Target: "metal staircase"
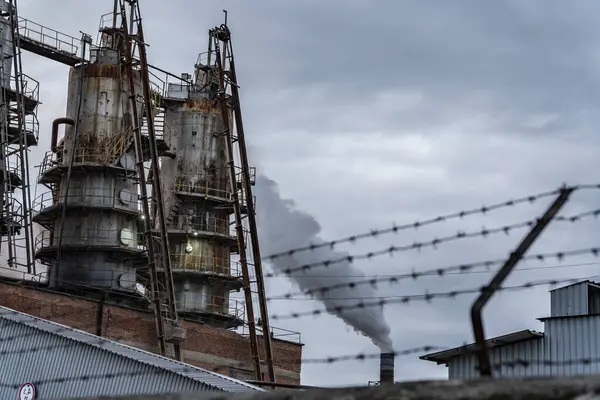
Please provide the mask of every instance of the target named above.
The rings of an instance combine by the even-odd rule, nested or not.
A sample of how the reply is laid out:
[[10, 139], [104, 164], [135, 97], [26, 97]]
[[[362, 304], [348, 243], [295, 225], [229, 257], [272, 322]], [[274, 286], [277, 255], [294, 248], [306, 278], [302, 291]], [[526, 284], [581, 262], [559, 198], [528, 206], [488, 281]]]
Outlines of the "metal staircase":
[[[3, 39], [11, 43], [4, 43], [0, 52], [0, 84], [1, 88], [0, 111], [1, 130], [0, 135], [0, 161], [2, 172], [2, 214], [0, 220], [0, 235], [6, 235], [8, 241], [2, 250], [6, 250], [6, 261], [9, 267], [26, 269], [28, 273], [35, 273], [35, 265], [33, 257], [33, 236], [30, 205], [29, 147], [37, 145], [38, 125], [36, 114], [38, 103], [38, 83], [22, 74], [21, 55], [21, 48], [16, 1], [2, 2], [0, 13], [2, 29], [10, 31], [2, 35]], [[5, 49], [10, 49], [10, 54], [4, 53]]]

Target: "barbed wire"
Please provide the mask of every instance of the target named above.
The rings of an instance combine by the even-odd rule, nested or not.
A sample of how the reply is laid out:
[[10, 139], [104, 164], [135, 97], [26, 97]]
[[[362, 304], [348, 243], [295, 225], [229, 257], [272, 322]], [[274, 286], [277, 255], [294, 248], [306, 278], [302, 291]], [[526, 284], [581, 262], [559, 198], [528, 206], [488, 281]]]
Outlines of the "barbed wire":
[[[289, 267], [281, 270], [277, 273], [272, 272], [265, 274], [265, 278], [272, 278], [281, 276], [281, 274], [289, 276], [297, 272], [305, 273], [310, 270], [320, 267], [329, 267], [336, 264], [345, 263], [352, 263], [358, 260], [369, 260], [376, 257], [386, 255], [394, 255], [395, 253], [432, 247], [436, 249], [438, 245], [449, 242], [454, 241], [478, 237], [486, 238], [492, 235], [502, 233], [509, 235], [514, 229], [531, 228], [537, 221], [537, 219], [526, 221], [489, 229], [483, 228], [477, 231], [467, 232], [459, 231], [455, 234], [440, 238], [436, 238], [429, 241], [421, 242], [416, 242], [410, 245], [392, 246], [386, 248], [357, 255], [348, 255], [326, 260], [308, 263], [295, 267]], [[554, 221], [574, 223], [588, 217], [593, 217], [598, 218], [600, 215], [600, 209], [594, 209], [566, 217], [557, 216]]]
[[[264, 260], [273, 260], [283, 256], [290, 256], [300, 252], [311, 251], [321, 248], [328, 247], [333, 249], [336, 246], [343, 243], [353, 243], [359, 240], [390, 234], [395, 234], [401, 231], [418, 228], [454, 219], [461, 219], [470, 216], [479, 214], [483, 215], [496, 210], [506, 208], [525, 203], [533, 203], [538, 200], [544, 198], [558, 195], [563, 190], [567, 189], [567, 187], [563, 187], [554, 190], [505, 201], [491, 205], [455, 212], [416, 222], [399, 225], [394, 225], [390, 228], [378, 229], [373, 229], [368, 232], [362, 233], [331, 241], [299, 247], [292, 249], [276, 253], [263, 257]], [[600, 184], [588, 184], [584, 185], [578, 185], [568, 186], [568, 188], [575, 190], [590, 189], [600, 189]]]
[[[430, 276], [437, 276], [442, 277], [451, 272], [457, 272], [458, 274], [470, 272], [473, 268], [484, 267], [489, 268], [496, 265], [500, 265], [505, 262], [505, 258], [494, 259], [471, 263], [462, 263], [446, 267], [430, 269], [421, 272], [413, 271], [409, 273], [389, 276], [374, 277], [362, 280], [350, 282], [343, 282], [306, 290], [302, 291], [296, 291], [268, 297], [267, 301], [286, 299], [290, 299], [298, 295], [314, 296], [326, 293], [337, 289], [346, 288], [354, 289], [355, 287], [368, 285], [373, 286], [382, 283], [396, 284], [403, 280], [411, 279], [416, 280], [423, 277]], [[535, 260], [543, 262], [550, 258], [555, 258], [560, 261], [567, 257], [585, 254], [590, 254], [597, 257], [600, 252], [600, 247], [587, 248], [546, 253], [532, 254], [521, 257], [521, 261]]]
[[[594, 261], [592, 262], [587, 262], [567, 264], [560, 264], [532, 267], [518, 267], [513, 270], [513, 272], [523, 272], [545, 270], [550, 270], [564, 268], [569, 268], [582, 267], [594, 265], [600, 265], [599, 261]], [[395, 274], [375, 274], [377, 275], [369, 274], [368, 275], [362, 274], [340, 274], [318, 275], [311, 275], [310, 278], [362, 278], [366, 279], [377, 278], [382, 278], [403, 277], [406, 273], [401, 274], [397, 273]], [[456, 271], [445, 272], [442, 276], [480, 274], [488, 274], [496, 271], [489, 268], [489, 267], [501, 263], [495, 263], [492, 265], [479, 265], [475, 267], [477, 268], [487, 267], [487, 269], [479, 270], [478, 271], [470, 270], [462, 272]], [[439, 275], [436, 268], [435, 270], [430, 270], [435, 272], [424, 274], [424, 276], [432, 276]], [[307, 294], [304, 292], [299, 292], [299, 294]], [[412, 269], [410, 274], [415, 273]], [[286, 276], [282, 274], [281, 276]]]
[[[361, 301], [355, 304], [347, 305], [334, 306], [327, 308], [318, 308], [308, 311], [277, 315], [272, 315], [270, 319], [275, 320], [295, 319], [307, 316], [318, 316], [332, 312], [339, 314], [346, 311], [369, 308], [370, 307], [381, 307], [391, 304], [408, 304], [414, 301], [424, 301], [429, 302], [436, 299], [445, 298], [454, 298], [461, 295], [481, 293], [487, 289], [486, 285], [481, 287], [445, 292], [424, 293], [422, 294], [397, 296], [389, 296], [381, 297], [378, 301], [368, 302]], [[572, 284], [586, 281], [600, 276], [600, 274], [581, 278], [572, 278], [560, 280], [547, 280], [533, 281], [519, 285], [498, 287], [495, 292], [527, 289], [539, 286], [555, 286], [559, 284], [566, 283]], [[334, 300], [352, 300], [358, 298], [345, 298], [328, 298]]]

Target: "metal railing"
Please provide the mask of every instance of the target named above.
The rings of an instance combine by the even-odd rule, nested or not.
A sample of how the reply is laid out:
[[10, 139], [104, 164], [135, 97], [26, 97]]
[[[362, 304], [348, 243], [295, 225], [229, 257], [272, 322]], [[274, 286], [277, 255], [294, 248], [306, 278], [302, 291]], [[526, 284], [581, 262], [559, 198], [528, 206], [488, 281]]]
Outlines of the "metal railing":
[[0, 210], [0, 214], [4, 219], [4, 223], [11, 222], [15, 226], [22, 226], [24, 221], [23, 208], [22, 203], [17, 199], [13, 197], [9, 200], [4, 202], [3, 206]]
[[[141, 202], [138, 198], [138, 194], [129, 190], [123, 189], [112, 189], [112, 195], [102, 194], [88, 193], [98, 191], [107, 190], [100, 187], [85, 187], [84, 189], [87, 193], [77, 193], [72, 187], [69, 191], [67, 198], [67, 206], [83, 206], [112, 208], [135, 213], [139, 213]], [[63, 204], [64, 200], [64, 195], [58, 195], [51, 192], [45, 192], [35, 198], [32, 202], [32, 210], [35, 216], [45, 209], [58, 204]]]
[[[48, 277], [48, 272], [45, 271], [34, 274], [30, 274], [25, 271], [10, 267], [0, 266], [0, 276], [11, 279], [21, 281], [29, 281], [39, 283], [43, 283], [47, 281]], [[26, 265], [27, 263], [25, 258], [15, 257], [16, 264]]]
[[[20, 92], [23, 96], [36, 102], [40, 101], [39, 100], [39, 82], [36, 80], [24, 74], [20, 74], [21, 87]], [[11, 90], [16, 91], [18, 83], [17, 77], [11, 76], [10, 81], [10, 86]]]
[[11, 158], [7, 158], [4, 162], [0, 159], [0, 168], [4, 167], [10, 173], [15, 174], [18, 176], [22, 175], [21, 174], [21, 165], [20, 158], [18, 157], [9, 157]]
[[[239, 186], [243, 185], [243, 171], [242, 171], [240, 166], [236, 166], [236, 181]], [[249, 167], [250, 182], [253, 186], [254, 185], [256, 181], [256, 167]]]
[[231, 191], [228, 182], [225, 178], [221, 179], [206, 175], [205, 176], [199, 175], [185, 176], [187, 175], [177, 175], [175, 177], [173, 191], [177, 193], [182, 193], [203, 196], [221, 198], [230, 201], [231, 199]]
[[[299, 332], [271, 326], [270, 329], [271, 338], [274, 339], [282, 340], [295, 343], [301, 343], [301, 333]], [[245, 336], [249, 336], [249, 329], [246, 323], [240, 328], [240, 335]], [[261, 329], [257, 327], [259, 331], [259, 334], [261, 334], [260, 330]]]
[[[36, 114], [25, 114], [23, 121], [23, 130], [32, 134], [35, 137], [36, 143], [39, 139], [39, 121]], [[14, 119], [9, 119], [9, 127], [19, 129], [18, 120]]]
[[241, 267], [240, 262], [234, 262], [227, 258], [212, 257], [201, 255], [184, 253], [175, 253], [171, 252], [170, 254], [172, 269], [188, 270], [193, 271], [205, 271], [213, 273], [217, 275], [225, 276], [233, 278], [242, 278]]
[[50, 170], [54, 168], [59, 165], [58, 159], [56, 154], [55, 154], [51, 151], [47, 151], [42, 159], [42, 162], [38, 165], [39, 171], [39, 175], [41, 176], [45, 174]]
[[55, 30], [29, 20], [19, 17], [18, 27], [21, 37], [42, 45], [50, 49], [56, 50], [71, 56], [77, 56], [80, 39], [62, 33]]
[[218, 296], [210, 296], [210, 300], [201, 302], [183, 301], [177, 301], [177, 308], [182, 312], [186, 312], [186, 310], [191, 310], [187, 312], [202, 312], [234, 317], [242, 321], [245, 321], [245, 308], [243, 303], [239, 301]]
[[227, 218], [218, 217], [211, 215], [207, 215], [204, 211], [201, 215], [187, 214], [180, 213], [170, 216], [172, 221], [170, 224], [170, 229], [183, 231], [194, 236], [197, 236], [201, 234], [212, 234], [228, 236], [234, 236], [230, 226], [230, 220]]
[[[139, 245], [142, 235], [133, 230], [127, 229], [110, 229], [81, 228], [77, 229], [65, 229], [63, 232], [61, 246], [102, 247], [114, 249], [140, 250]], [[48, 230], [44, 230], [35, 238], [35, 249], [38, 251], [42, 249], [56, 246], [53, 232]]]
[[[115, 137], [115, 141], [111, 141], [107, 146], [101, 148], [81, 147], [74, 148], [74, 165], [112, 165], [118, 156], [114, 154], [115, 148], [118, 144], [120, 139], [125, 139], [122, 134]], [[56, 153], [48, 150], [45, 154], [39, 167], [39, 175], [41, 176], [45, 174], [50, 170], [59, 166], [66, 166], [68, 160], [63, 157], [63, 151]]]

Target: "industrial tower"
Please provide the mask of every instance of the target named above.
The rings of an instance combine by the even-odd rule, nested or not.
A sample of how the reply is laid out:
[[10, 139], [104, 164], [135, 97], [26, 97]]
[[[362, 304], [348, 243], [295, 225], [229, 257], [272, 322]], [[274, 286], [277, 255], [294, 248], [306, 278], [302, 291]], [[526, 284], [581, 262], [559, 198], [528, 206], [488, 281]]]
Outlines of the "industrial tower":
[[[231, 186], [236, 188], [232, 193], [234, 204], [234, 221], [238, 243], [238, 254], [244, 278], [244, 288], [252, 354], [258, 364], [259, 356], [252, 300], [252, 295], [256, 294], [258, 298], [263, 344], [267, 367], [268, 378], [269, 382], [275, 382], [275, 375], [269, 318], [267, 306], [260, 248], [252, 188], [254, 184], [255, 172], [250, 166], [247, 153], [239, 92], [230, 30], [227, 25], [227, 13], [225, 10], [225, 23], [209, 31], [209, 44], [208, 55], [215, 54], [212, 58], [215, 68], [210, 67], [210, 62], [204, 67], [205, 71], [215, 71], [218, 77], [219, 89], [216, 96], [221, 110], [223, 131], [219, 134], [224, 136], [230, 182]], [[249, 262], [246, 252], [246, 233], [249, 237], [252, 263]], [[236, 163], [240, 166], [240, 180], [236, 178]], [[256, 371], [260, 378], [258, 367]], [[202, 63], [198, 64], [202, 69]]]
[[[162, 354], [182, 359], [180, 345], [187, 333], [180, 327], [179, 318], [228, 329], [247, 324], [256, 379], [275, 381], [273, 354], [255, 216], [253, 189], [255, 172], [248, 163], [230, 31], [226, 24], [210, 30], [208, 50], [200, 55], [193, 75], [185, 74], [178, 77], [155, 67], [151, 68], [176, 79], [176, 83], [151, 83], [138, 0], [115, 0], [113, 12], [103, 16], [95, 45], [89, 35], [83, 34], [80, 40], [16, 16], [16, 7], [0, 2], [0, 27], [3, 36], [1, 74], [4, 107], [0, 157], [3, 174], [3, 210], [0, 233], [9, 237], [9, 265], [25, 267], [34, 275], [34, 258], [48, 267], [48, 284], [52, 289], [154, 312], [157, 343]], [[34, 200], [30, 218], [27, 147], [37, 143], [37, 83], [25, 82], [20, 65], [21, 48], [70, 67], [66, 114], [55, 119], [51, 128], [51, 146], [40, 167], [38, 181], [49, 190]], [[230, 298], [231, 291], [244, 291], [245, 305]], [[38, 237], [32, 238], [32, 220], [45, 228]], [[257, 333], [254, 298], [258, 299], [261, 333]], [[21, 189], [22, 205], [13, 193]], [[16, 263], [20, 254], [27, 256], [21, 264]]]
[[[34, 215], [34, 221], [47, 228], [36, 242], [36, 258], [50, 267], [50, 287], [78, 291], [88, 296], [95, 292], [116, 302], [134, 304], [147, 300], [152, 304], [156, 317], [157, 340], [162, 354], [167, 354], [166, 343], [172, 343], [174, 356], [181, 359], [179, 344], [185, 337], [185, 332], [179, 327], [170, 274], [168, 251], [159, 187], [159, 150], [166, 150], [155, 135], [152, 116], [155, 107], [152, 102], [140, 12], [137, 1], [115, 1], [113, 14], [100, 29], [100, 42], [90, 49], [90, 59], [72, 67], [69, 76], [67, 115], [53, 122], [51, 151], [45, 157], [40, 170], [39, 181], [51, 191]], [[58, 126], [65, 124], [64, 138], [58, 140]], [[85, 58], [85, 44], [91, 44], [91, 37], [87, 36], [81, 58]], [[149, 189], [148, 172], [153, 171], [151, 183], [155, 190]], [[141, 133], [145, 122], [145, 134]], [[152, 209], [158, 210], [153, 217]]]
[[0, 72], [1, 99], [0, 110], [0, 169], [2, 173], [2, 210], [0, 216], [0, 239], [7, 237], [0, 247], [9, 268], [17, 268], [35, 274], [35, 265], [33, 259], [33, 235], [30, 210], [29, 147], [37, 145], [39, 124], [37, 119], [38, 93], [39, 84], [22, 73], [20, 39], [16, 1], [8, 1], [0, 1]]

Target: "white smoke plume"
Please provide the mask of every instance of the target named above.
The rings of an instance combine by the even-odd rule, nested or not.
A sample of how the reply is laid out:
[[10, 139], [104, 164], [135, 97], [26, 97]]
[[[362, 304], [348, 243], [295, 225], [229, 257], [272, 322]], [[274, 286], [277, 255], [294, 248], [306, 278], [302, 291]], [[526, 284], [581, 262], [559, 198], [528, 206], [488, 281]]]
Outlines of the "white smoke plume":
[[[269, 255], [312, 244], [317, 244], [325, 242], [318, 236], [322, 228], [312, 216], [294, 209], [295, 203], [291, 200], [281, 199], [276, 182], [260, 175], [256, 181], [257, 217], [263, 255]], [[315, 292], [314, 297], [322, 302], [329, 313], [340, 318], [356, 331], [370, 338], [374, 344], [380, 348], [382, 352], [393, 352], [393, 345], [390, 336], [390, 328], [385, 319], [382, 308], [374, 307], [358, 308], [336, 311], [335, 307], [355, 305], [361, 299], [375, 296], [375, 289], [367, 284], [351, 288], [347, 287], [333, 289], [323, 293]], [[366, 279], [364, 273], [351, 263], [337, 263], [328, 268], [320, 267], [307, 270], [303, 272], [294, 272], [291, 277], [302, 291], [312, 290], [341, 283], [347, 283]], [[275, 271], [281, 273], [288, 269], [311, 263], [348, 256], [348, 253], [333, 250], [326, 246], [315, 250], [299, 252], [290, 256], [278, 257], [270, 262]]]

